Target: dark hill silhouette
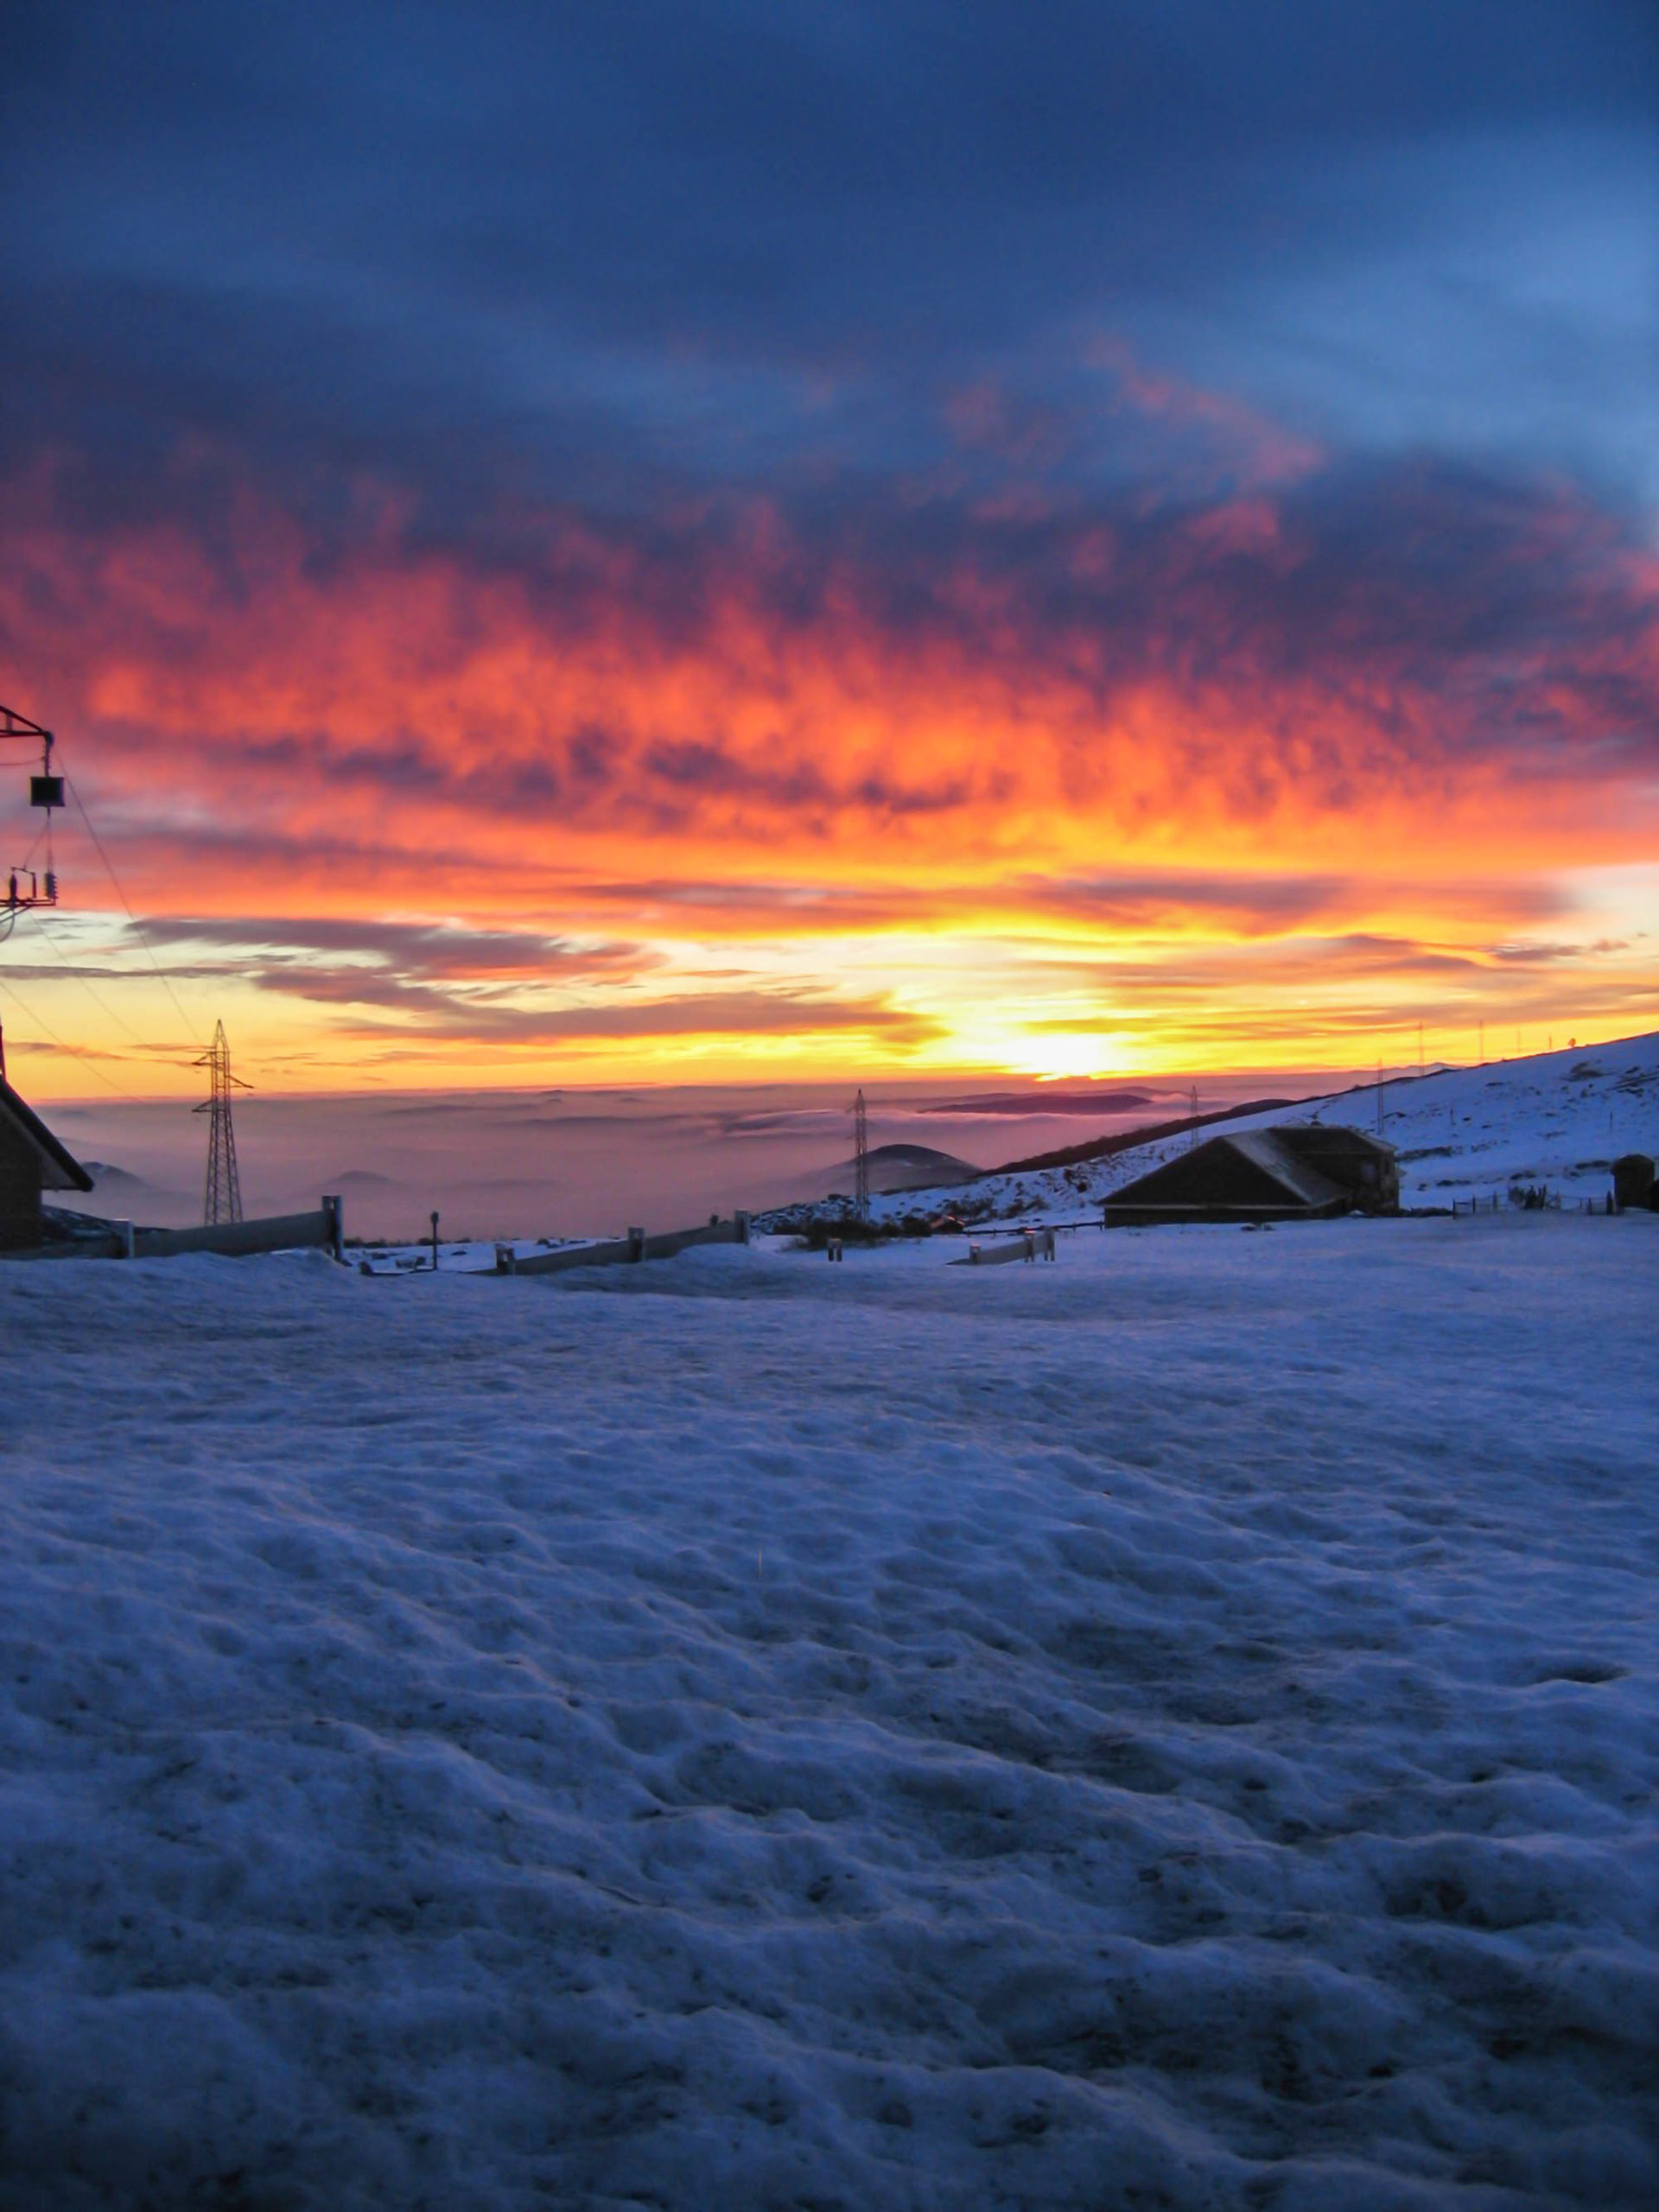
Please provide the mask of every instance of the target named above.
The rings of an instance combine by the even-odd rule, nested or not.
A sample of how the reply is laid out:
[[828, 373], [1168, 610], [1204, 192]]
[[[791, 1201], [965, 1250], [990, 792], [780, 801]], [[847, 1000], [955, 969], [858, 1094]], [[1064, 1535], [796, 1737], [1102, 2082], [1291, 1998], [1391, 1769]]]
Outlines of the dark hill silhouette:
[[[942, 1150], [913, 1143], [895, 1142], [872, 1147], [868, 1154], [870, 1185], [873, 1192], [885, 1193], [971, 1182], [983, 1172], [976, 1166]], [[856, 1170], [849, 1160], [838, 1172], [850, 1179]]]
[[1069, 1090], [1045, 1086], [1033, 1091], [984, 1094], [943, 1103], [935, 1109], [942, 1114], [1011, 1116], [1024, 1119], [1042, 1116], [1103, 1116], [1154, 1107], [1160, 1102], [1156, 1092], [1128, 1088], [1104, 1088], [1090, 1090]]
[[1284, 1110], [1297, 1103], [1280, 1098], [1262, 1098], [1221, 1109], [1137, 1128], [1070, 1147], [1007, 1162], [991, 1173], [1006, 1173], [1079, 1165], [1192, 1129], [1260, 1112]]

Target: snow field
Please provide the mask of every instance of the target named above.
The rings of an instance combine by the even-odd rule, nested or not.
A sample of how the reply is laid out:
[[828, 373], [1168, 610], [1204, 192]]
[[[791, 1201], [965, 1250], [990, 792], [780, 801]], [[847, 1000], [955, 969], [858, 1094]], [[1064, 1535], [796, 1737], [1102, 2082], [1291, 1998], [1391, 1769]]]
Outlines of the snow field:
[[[1611, 1161], [1624, 1152], [1659, 1153], [1659, 1032], [1605, 1044], [1390, 1080], [1384, 1084], [1380, 1131], [1376, 1090], [1363, 1088], [1241, 1117], [1196, 1131], [1197, 1141], [1294, 1122], [1348, 1125], [1382, 1136], [1398, 1153], [1402, 1205], [1418, 1209], [1504, 1198], [1512, 1185], [1546, 1185], [1569, 1211], [1604, 1203], [1611, 1188]], [[1194, 1133], [1183, 1131], [1072, 1168], [1007, 1172], [982, 1178], [968, 1194], [1000, 1215], [1070, 1221], [1095, 1214], [1106, 1196], [1189, 1149]], [[897, 1217], [926, 1202], [913, 1192], [871, 1201], [877, 1216]], [[944, 1189], [929, 1196], [939, 1204], [957, 1193]]]
[[947, 1244], [823, 1261], [732, 1247], [581, 1278], [362, 1280], [316, 1258], [16, 1267], [0, 1272], [3, 1595], [0, 1716], [0, 2196], [10, 2208], [148, 2206], [1211, 2207], [1645, 2206], [1659, 2198], [1659, 1748], [1651, 1316], [1659, 1219], [1533, 1217], [1067, 1238], [1055, 1268], [946, 1268]]

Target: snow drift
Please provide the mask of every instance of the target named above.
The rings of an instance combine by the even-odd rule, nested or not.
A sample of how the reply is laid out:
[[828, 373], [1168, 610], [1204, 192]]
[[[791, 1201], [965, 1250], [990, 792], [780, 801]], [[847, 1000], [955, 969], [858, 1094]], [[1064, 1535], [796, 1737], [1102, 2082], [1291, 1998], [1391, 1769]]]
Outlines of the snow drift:
[[1650, 1314], [1659, 1218], [1525, 1217], [1065, 1239], [1054, 1268], [950, 1269], [948, 1243], [821, 1262], [740, 1248], [553, 1283], [446, 1275], [376, 1283], [312, 1259], [15, 1268], [0, 1277], [3, 1427], [0, 2170], [7, 2206], [785, 2207], [1638, 2207], [1659, 2196], [1659, 1851]]

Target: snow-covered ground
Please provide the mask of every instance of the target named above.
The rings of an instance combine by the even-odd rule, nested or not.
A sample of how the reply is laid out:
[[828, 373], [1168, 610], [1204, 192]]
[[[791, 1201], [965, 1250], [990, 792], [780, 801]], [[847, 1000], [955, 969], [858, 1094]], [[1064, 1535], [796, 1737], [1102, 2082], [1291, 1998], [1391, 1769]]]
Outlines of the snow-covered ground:
[[[1568, 1207], [1606, 1199], [1613, 1159], [1632, 1150], [1659, 1156], [1659, 1033], [1584, 1050], [1576, 1049], [1386, 1082], [1381, 1096], [1381, 1135], [1398, 1150], [1403, 1206], [1451, 1206], [1456, 1200], [1501, 1198], [1516, 1185], [1544, 1185]], [[986, 1176], [964, 1194], [952, 1188], [930, 1194], [941, 1205], [969, 1198], [990, 1217], [1069, 1221], [1095, 1212], [1106, 1195], [1210, 1136], [1288, 1122], [1324, 1122], [1379, 1132], [1378, 1091], [1369, 1087], [1230, 1121], [1148, 1143], [1077, 1166]], [[876, 1218], [897, 1217], [926, 1205], [921, 1193], [871, 1200]]]
[[67, 1264], [1, 1271], [0, 2198], [10, 2212], [109, 2206], [885, 2208], [1631, 2208], [1659, 2202], [1659, 1523], [1652, 1329], [1659, 1217], [1531, 1216], [1071, 1236], [1052, 1268], [950, 1268], [949, 1241], [823, 1262], [763, 1247], [543, 1281], [427, 1274], [395, 1290], [321, 1258]]
[[[495, 1272], [498, 1253], [510, 1251], [518, 1259], [534, 1258], [543, 1253], [604, 1241], [601, 1239], [542, 1236], [494, 1240], [473, 1239], [457, 1242], [440, 1238], [437, 1249], [437, 1267], [446, 1271]], [[433, 1249], [430, 1240], [414, 1243], [384, 1242], [377, 1244], [351, 1245], [347, 1261], [362, 1273], [378, 1275], [411, 1274], [432, 1268]]]

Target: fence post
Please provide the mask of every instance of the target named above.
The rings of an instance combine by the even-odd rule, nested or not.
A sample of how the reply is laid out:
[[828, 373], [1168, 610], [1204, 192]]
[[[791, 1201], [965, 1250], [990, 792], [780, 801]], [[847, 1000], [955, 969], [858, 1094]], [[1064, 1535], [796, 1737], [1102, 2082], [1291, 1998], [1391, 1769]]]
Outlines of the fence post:
[[324, 1194], [320, 1204], [326, 1218], [327, 1248], [336, 1262], [343, 1262], [343, 1204], [341, 1196]]
[[630, 1226], [626, 1232], [630, 1260], [637, 1262], [643, 1261], [645, 1257], [645, 1233], [642, 1227]]

